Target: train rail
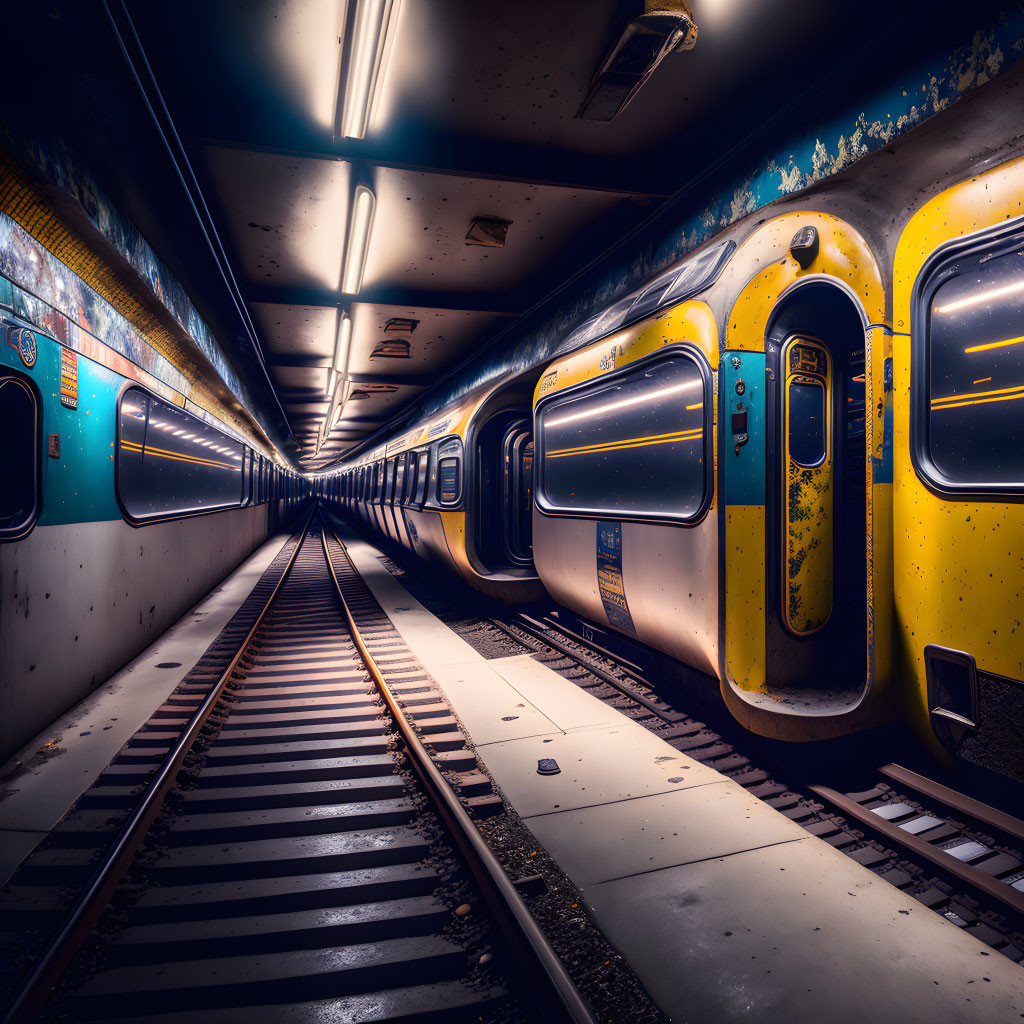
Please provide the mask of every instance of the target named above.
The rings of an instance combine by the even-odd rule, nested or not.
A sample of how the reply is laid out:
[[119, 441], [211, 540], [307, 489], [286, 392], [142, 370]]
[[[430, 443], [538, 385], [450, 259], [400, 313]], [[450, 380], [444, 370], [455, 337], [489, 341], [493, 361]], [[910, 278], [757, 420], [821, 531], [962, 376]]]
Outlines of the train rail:
[[[397, 634], [365, 592], [338, 542], [315, 519], [302, 527], [244, 633], [234, 632], [235, 653], [215, 677], [178, 690], [109, 768], [105, 782], [136, 782], [141, 795], [61, 923], [12, 995], [5, 1022], [52, 1017], [260, 1022], [342, 1015], [347, 1019], [502, 1020], [594, 1021], [584, 1000], [438, 766], [446, 753], [429, 753], [409, 718], [436, 711], [435, 701], [398, 700], [393, 674], [380, 668], [394, 658]], [[21, 888], [66, 866], [68, 850], [81, 871], [74, 815], [83, 829], [103, 810], [93, 789], [83, 799], [56, 845], [24, 865]], [[24, 900], [12, 917], [8, 899], [6, 928], [39, 924]], [[421, 676], [406, 672], [402, 680], [414, 688]]]
[[763, 740], [741, 729], [725, 715], [658, 681], [641, 667], [558, 620], [558, 612], [517, 612], [473, 594], [460, 601], [454, 588], [446, 593], [442, 610], [417, 577], [418, 569], [397, 555], [384, 563], [418, 598], [432, 604], [467, 641], [486, 653], [494, 644], [505, 645], [502, 653], [532, 653], [537, 659], [655, 733], [688, 756], [718, 770], [797, 823], [1015, 962], [1024, 962], [1024, 821], [898, 764], [878, 763], [876, 747], [851, 737], [832, 745], [856, 763], [844, 765], [835, 780], [834, 757]]

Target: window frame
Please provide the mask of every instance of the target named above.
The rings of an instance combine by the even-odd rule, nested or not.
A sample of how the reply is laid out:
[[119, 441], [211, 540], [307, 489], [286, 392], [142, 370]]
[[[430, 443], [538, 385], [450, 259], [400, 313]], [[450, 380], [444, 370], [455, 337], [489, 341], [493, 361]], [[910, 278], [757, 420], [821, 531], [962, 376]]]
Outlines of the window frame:
[[[253, 462], [252, 453], [248, 446], [243, 445], [242, 458], [242, 499], [239, 507], [247, 507], [253, 504], [253, 483], [252, 474]], [[118, 422], [120, 422], [120, 396], [118, 402]], [[148, 419], [147, 421], [147, 437], [148, 435]]]
[[[538, 402], [534, 410], [533, 434], [534, 446], [534, 503], [541, 514], [551, 518], [576, 518], [602, 521], [652, 523], [690, 528], [699, 525], [706, 517], [714, 501], [713, 437], [714, 433], [714, 394], [711, 367], [703, 351], [691, 342], [678, 342], [667, 346], [637, 361], [546, 396]], [[696, 510], [688, 516], [669, 515], [632, 510], [626, 513], [612, 509], [596, 509], [590, 508], [568, 509], [550, 504], [545, 495], [545, 439], [540, 415], [546, 407], [564, 399], [600, 389], [643, 372], [658, 364], [681, 358], [686, 359], [696, 366], [702, 381], [703, 414], [702, 425], [703, 493]]]
[[393, 467], [391, 478], [391, 482], [390, 493], [388, 503], [393, 506], [401, 504], [401, 497], [404, 489], [405, 481], [406, 460], [404, 454], [392, 457], [389, 461]]
[[934, 249], [923, 264], [915, 280], [911, 296], [909, 445], [912, 464], [920, 480], [932, 492], [945, 500], [1024, 502], [1024, 480], [980, 486], [975, 483], [962, 483], [945, 477], [933, 463], [929, 449], [930, 379], [930, 310], [933, 296], [939, 287], [959, 275], [955, 273], [943, 274], [944, 270], [961, 260], [983, 256], [994, 258], [1019, 249], [1024, 245], [1024, 215], [944, 242]]
[[3, 363], [0, 367], [0, 377], [7, 378], [24, 387], [33, 401], [34, 411], [34, 427], [33, 434], [35, 454], [34, 460], [33, 501], [31, 513], [22, 526], [15, 530], [0, 529], [0, 543], [16, 542], [25, 538], [32, 532], [42, 512], [42, 480], [43, 476], [42, 463], [43, 454], [42, 435], [43, 412], [40, 392], [32, 378]]
[[409, 504], [414, 507], [423, 508], [427, 501], [430, 481], [431, 449], [428, 447], [414, 452], [417, 467], [416, 472], [415, 489], [411, 495]]
[[[463, 508], [466, 491], [466, 447], [461, 436], [457, 434], [450, 434], [432, 443], [428, 466], [430, 476], [424, 508], [449, 511]], [[456, 440], [460, 447], [458, 458], [459, 464], [459, 494], [453, 502], [443, 502], [440, 498], [440, 471], [442, 459], [440, 452], [442, 447]], [[457, 457], [446, 454], [445, 459]]]
[[[203, 420], [181, 407], [175, 406], [159, 395], [134, 381], [126, 380], [119, 389], [115, 397], [114, 416], [115, 425], [114, 448], [114, 497], [124, 520], [134, 527], [140, 528], [155, 524], [206, 515], [228, 512], [249, 506], [252, 502], [252, 451], [247, 445]], [[120, 474], [121, 405], [126, 395], [134, 390], [146, 395], [150, 400], [154, 399], [197, 421], [207, 428], [221, 433], [226, 440], [240, 445], [242, 452], [241, 488], [242, 500], [238, 503], [210, 508], [185, 511], [139, 518], [128, 511], [121, 498]], [[147, 412], [147, 434], [148, 430], [148, 416]]]
[[412, 496], [415, 490], [418, 462], [415, 451], [406, 451], [403, 455], [405, 462], [405, 467], [403, 479], [403, 490], [400, 498], [400, 502], [403, 507], [408, 507], [411, 503]]

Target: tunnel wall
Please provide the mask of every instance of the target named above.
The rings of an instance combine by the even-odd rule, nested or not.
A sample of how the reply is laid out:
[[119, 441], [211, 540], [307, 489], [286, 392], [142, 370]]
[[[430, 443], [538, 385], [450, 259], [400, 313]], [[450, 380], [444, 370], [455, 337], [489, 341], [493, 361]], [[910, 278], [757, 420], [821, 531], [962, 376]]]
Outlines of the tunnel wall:
[[0, 758], [4, 760], [146, 648], [227, 576], [279, 526], [286, 511], [282, 501], [134, 528], [123, 520], [39, 526], [25, 540], [0, 546]]

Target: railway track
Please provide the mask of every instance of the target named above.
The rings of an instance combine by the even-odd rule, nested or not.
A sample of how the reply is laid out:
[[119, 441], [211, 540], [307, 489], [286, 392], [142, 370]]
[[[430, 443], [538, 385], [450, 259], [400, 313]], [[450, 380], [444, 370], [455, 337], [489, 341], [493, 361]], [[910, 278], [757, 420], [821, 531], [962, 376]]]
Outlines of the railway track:
[[[605, 648], [549, 613], [519, 613], [474, 595], [460, 600], [453, 587], [445, 595], [446, 614], [418, 580], [416, 568], [388, 559], [384, 563], [408, 584], [417, 598], [433, 604], [465, 640], [486, 655], [528, 653], [658, 735], [676, 749], [732, 778], [754, 795], [1011, 960], [1024, 963], [1024, 821], [897, 764], [878, 763], [876, 748], [856, 739], [841, 742], [831, 753], [812, 754], [750, 735], [712, 707], [700, 706], [675, 687], [658, 684], [642, 667]], [[852, 756], [854, 765], [845, 764], [835, 780], [834, 761]]]
[[[4, 1020], [75, 1019], [234, 1022], [305, 1020], [593, 1021], [590, 1011], [442, 773], [408, 719], [418, 715], [438, 719], [436, 700], [402, 705], [393, 691], [395, 672], [380, 670], [397, 656], [396, 633], [360, 584], [338, 543], [314, 520], [300, 531], [260, 610], [217, 679], [178, 689], [115, 761], [97, 787], [134, 781], [142, 795], [13, 994]], [[34, 882], [66, 882], [67, 856], [98, 811], [95, 786], [71, 816], [71, 829], [15, 876], [23, 892]], [[5, 932], [20, 925], [37, 934], [42, 901], [10, 899], [0, 911]], [[398, 666], [398, 678], [416, 690], [417, 673]], [[448, 733], [450, 718], [436, 725]]]

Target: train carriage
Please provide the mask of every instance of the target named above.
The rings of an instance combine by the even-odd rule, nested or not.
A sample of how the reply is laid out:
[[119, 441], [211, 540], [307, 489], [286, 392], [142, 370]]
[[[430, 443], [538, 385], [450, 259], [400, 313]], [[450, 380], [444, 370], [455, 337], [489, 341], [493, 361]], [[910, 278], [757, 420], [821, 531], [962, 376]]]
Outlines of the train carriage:
[[458, 573], [471, 586], [503, 601], [518, 603], [534, 600], [544, 594], [533, 567], [532, 544], [533, 433], [529, 405], [530, 381], [483, 388], [450, 409], [377, 448], [343, 472], [354, 496], [341, 503], [364, 527], [410, 553]]
[[5, 714], [0, 732], [0, 748], [9, 754], [151, 642], [258, 545], [307, 493], [297, 474], [275, 465], [216, 418], [40, 302], [0, 305], [0, 461], [3, 483], [0, 491], [0, 633], [3, 637]]
[[887, 713], [890, 668], [886, 644], [876, 645], [875, 621], [888, 618], [887, 588], [874, 586], [891, 571], [887, 544], [890, 464], [872, 457], [873, 438], [885, 425], [864, 420], [885, 370], [885, 297], [876, 260], [857, 231], [834, 215], [792, 210], [770, 221], [739, 244], [723, 243], [722, 267], [685, 302], [600, 339], [547, 367], [536, 389], [537, 495], [534, 531], [538, 572], [552, 596], [584, 618], [650, 644], [718, 682], [731, 713], [754, 730], [788, 738], [821, 738], [879, 719]]
[[973, 175], [926, 202], [908, 222], [896, 250], [893, 283], [895, 424], [894, 571], [896, 645], [899, 669], [906, 680], [907, 712], [920, 731], [931, 733], [968, 760], [1024, 781], [1024, 592], [1024, 414], [1024, 254], [1024, 157]]

